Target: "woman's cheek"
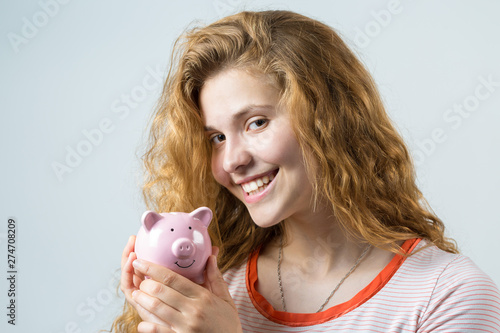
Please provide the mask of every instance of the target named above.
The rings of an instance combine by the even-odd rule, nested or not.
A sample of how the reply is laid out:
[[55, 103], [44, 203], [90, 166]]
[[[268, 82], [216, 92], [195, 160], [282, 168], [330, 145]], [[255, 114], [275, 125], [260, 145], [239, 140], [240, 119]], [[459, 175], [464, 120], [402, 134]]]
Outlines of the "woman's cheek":
[[224, 171], [222, 158], [215, 153], [214, 152], [212, 156], [211, 165], [212, 173], [216, 181], [221, 185], [225, 187], [229, 186], [230, 179], [228, 174]]

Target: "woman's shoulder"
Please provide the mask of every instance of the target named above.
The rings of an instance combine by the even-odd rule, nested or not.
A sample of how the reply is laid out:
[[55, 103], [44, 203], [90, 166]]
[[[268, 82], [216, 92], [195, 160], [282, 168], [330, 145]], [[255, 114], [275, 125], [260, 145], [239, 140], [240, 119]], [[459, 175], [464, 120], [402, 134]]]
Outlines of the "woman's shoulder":
[[[460, 254], [449, 253], [425, 241], [421, 241], [414, 254], [408, 257], [402, 268], [406, 276], [419, 276], [422, 283], [430, 288], [425, 308], [421, 316], [421, 327], [427, 330], [431, 330], [439, 325], [444, 325], [449, 329], [461, 327], [466, 323], [477, 328], [488, 323], [500, 330], [500, 293], [498, 288], [491, 278], [485, 273], [467, 256]], [[448, 319], [443, 322], [443, 318]]]
[[494, 293], [498, 293], [498, 289], [493, 280], [476, 265], [468, 256], [461, 254], [450, 253], [443, 250], [425, 240], [421, 240], [401, 267], [401, 273], [414, 276], [427, 277], [426, 281], [434, 286], [435, 292], [442, 288], [449, 290], [453, 286], [463, 288], [468, 287], [473, 288], [479, 284], [486, 286]]
[[440, 280], [447, 281], [457, 280], [457, 282], [476, 281], [479, 279], [484, 279], [491, 280], [488, 275], [483, 272], [470, 258], [462, 254], [458, 254], [447, 252], [425, 240], [421, 240], [414, 250], [412, 255], [409, 256], [405, 263], [407, 267], [416, 270], [424, 271], [429, 274], [436, 275]]

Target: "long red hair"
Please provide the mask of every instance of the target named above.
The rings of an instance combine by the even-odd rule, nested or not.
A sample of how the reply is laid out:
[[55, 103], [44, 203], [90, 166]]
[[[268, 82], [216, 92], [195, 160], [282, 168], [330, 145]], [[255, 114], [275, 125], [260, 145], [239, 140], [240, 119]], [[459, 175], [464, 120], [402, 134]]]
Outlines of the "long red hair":
[[[262, 12], [244, 12], [224, 18], [205, 27], [193, 29], [180, 37], [175, 46], [168, 78], [151, 124], [150, 143], [144, 158], [146, 177], [143, 191], [147, 206], [157, 211], [190, 211], [199, 206], [209, 206], [215, 213], [210, 229], [214, 244], [220, 246], [219, 265], [222, 271], [243, 264], [253, 250], [283, 233], [282, 225], [264, 229], [255, 226], [244, 205], [214, 180], [210, 168], [211, 147], [204, 134], [198, 99], [200, 90], [206, 80], [226, 68], [252, 68], [268, 75], [275, 81], [281, 92], [281, 102], [289, 113], [292, 125], [303, 153], [311, 158], [305, 161], [310, 171], [315, 164], [313, 182], [317, 200], [326, 200], [346, 232], [374, 246], [398, 252], [398, 242], [417, 237], [426, 239], [445, 251], [456, 253], [457, 249], [453, 241], [445, 237], [443, 222], [430, 210], [416, 184], [414, 167], [407, 148], [388, 117], [374, 82], [369, 73], [333, 29], [322, 23], [290, 11], [266, 11]], [[124, 313], [114, 322], [113, 329], [118, 332], [135, 332], [140, 319], [132, 307], [125, 303]]]

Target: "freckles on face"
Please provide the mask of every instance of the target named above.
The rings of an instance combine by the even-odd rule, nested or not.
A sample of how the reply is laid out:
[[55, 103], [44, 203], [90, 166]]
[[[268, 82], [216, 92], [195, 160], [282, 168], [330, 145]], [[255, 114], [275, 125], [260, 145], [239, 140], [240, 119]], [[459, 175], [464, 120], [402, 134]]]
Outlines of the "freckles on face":
[[211, 169], [215, 180], [221, 185], [227, 188], [228, 188], [231, 182], [231, 178], [228, 173], [224, 171], [223, 166], [223, 162], [221, 158], [218, 158], [216, 153], [212, 152], [211, 161]]
[[211, 168], [215, 180], [245, 204], [254, 222], [260, 226], [265, 227], [274, 225], [285, 219], [309, 208], [312, 188], [304, 163], [302, 152], [296, 138], [287, 112], [279, 107], [279, 91], [271, 82], [268, 76], [251, 74], [244, 70], [228, 69], [207, 80], [200, 92], [199, 102], [205, 126], [205, 133], [212, 145]]
[[[212, 172], [216, 180], [225, 186], [235, 179], [229, 175], [241, 174], [244, 169], [248, 169], [252, 163], [252, 156], [257, 152], [264, 153], [265, 145], [273, 140], [272, 133], [263, 130], [267, 125], [268, 118], [276, 112], [275, 108], [279, 100], [279, 91], [272, 83], [270, 78], [261, 74], [250, 73], [244, 70], [228, 69], [207, 80], [201, 89], [199, 101], [208, 139], [212, 141]], [[272, 126], [276, 126], [273, 121]]]

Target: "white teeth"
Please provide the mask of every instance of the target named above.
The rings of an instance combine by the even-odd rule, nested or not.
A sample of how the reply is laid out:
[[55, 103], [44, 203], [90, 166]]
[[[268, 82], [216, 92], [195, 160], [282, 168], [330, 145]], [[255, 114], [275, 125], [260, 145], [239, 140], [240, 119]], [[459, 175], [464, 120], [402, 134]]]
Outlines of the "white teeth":
[[250, 182], [249, 187], [250, 185], [250, 190], [253, 191], [257, 190], [259, 186], [257, 184], [255, 181], [251, 181], [253, 182]]
[[257, 194], [261, 192], [265, 189], [264, 187], [260, 187], [260, 188], [254, 191], [252, 191], [249, 193], [247, 193], [251, 196]]
[[250, 184], [246, 183], [248, 184], [243, 184], [242, 186], [245, 191], [246, 193], [247, 191], [247, 193], [252, 191]]
[[263, 177], [241, 185], [244, 191], [248, 193], [249, 196], [257, 194], [261, 192], [267, 187], [266, 185], [271, 182], [274, 178], [274, 177], [273, 173], [269, 175], [263, 176]]

